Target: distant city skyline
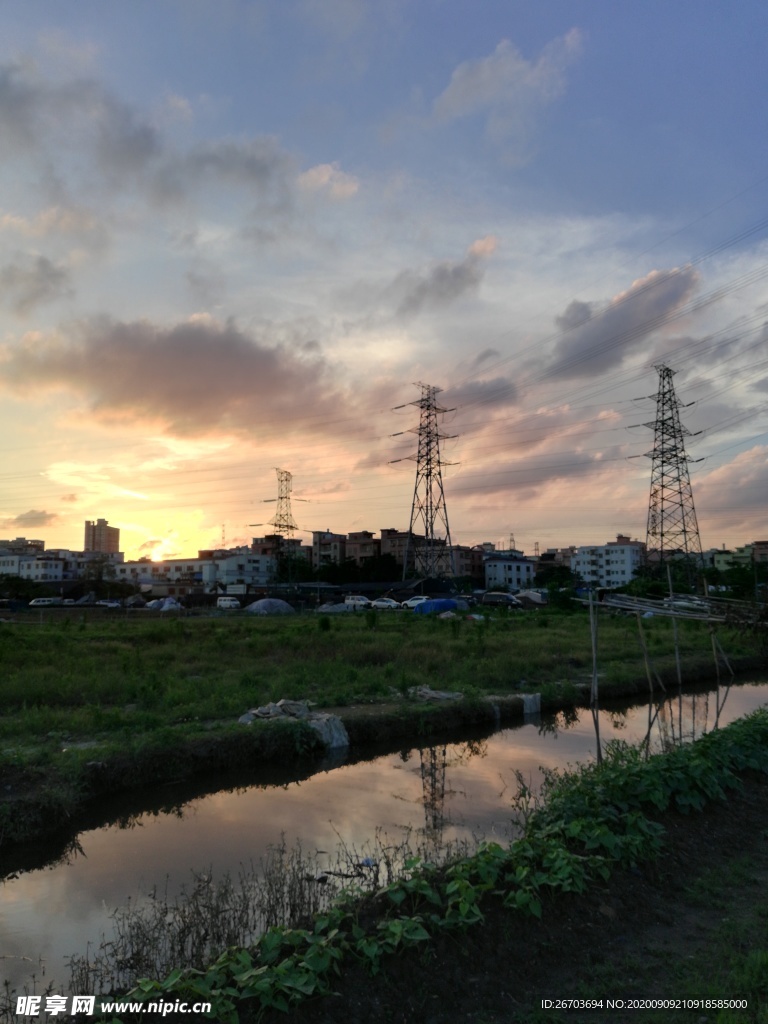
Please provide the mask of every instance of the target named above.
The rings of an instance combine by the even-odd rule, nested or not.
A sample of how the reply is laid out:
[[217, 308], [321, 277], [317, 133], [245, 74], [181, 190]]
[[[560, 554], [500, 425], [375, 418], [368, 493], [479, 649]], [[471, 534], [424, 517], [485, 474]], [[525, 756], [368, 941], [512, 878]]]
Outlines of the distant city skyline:
[[128, 557], [179, 557], [268, 533], [277, 466], [292, 472], [298, 534], [407, 528], [414, 485], [418, 381], [441, 388], [445, 496], [454, 544], [470, 545], [510, 536], [527, 552], [569, 543], [602, 544], [620, 533], [645, 541], [651, 468], [657, 363], [669, 364], [683, 408], [695, 508], [704, 549], [765, 539], [768, 496], [768, 138], [761, 113], [768, 77], [763, 49], [768, 11], [759, 0], [742, 0], [737, 18], [725, 0], [648, 0], [639, 7], [598, 0], [485, 0], [322, 0], [158, 1], [150, 6], [40, 1], [6, 5], [0, 51], [0, 433], [2, 444], [0, 536], [45, 537], [47, 546], [72, 549], [86, 519], [108, 518]]

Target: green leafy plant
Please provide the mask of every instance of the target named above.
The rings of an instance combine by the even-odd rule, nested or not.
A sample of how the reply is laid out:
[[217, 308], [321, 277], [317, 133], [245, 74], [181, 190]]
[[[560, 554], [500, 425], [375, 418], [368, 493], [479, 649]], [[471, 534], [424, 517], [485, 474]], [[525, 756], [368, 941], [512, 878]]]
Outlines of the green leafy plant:
[[[347, 956], [367, 964], [373, 974], [381, 970], [384, 958], [425, 943], [439, 930], [468, 928], [483, 921], [483, 901], [497, 899], [514, 912], [541, 917], [545, 893], [583, 892], [596, 880], [608, 878], [616, 866], [627, 866], [658, 857], [663, 848], [664, 830], [651, 815], [673, 806], [686, 810], [723, 797], [725, 790], [739, 784], [738, 772], [749, 770], [768, 772], [768, 713], [764, 710], [674, 752], [644, 759], [639, 752], [619, 743], [611, 746], [604, 761], [565, 772], [549, 772], [543, 800], [532, 809], [526, 797], [522, 836], [507, 847], [494, 843], [482, 844], [475, 854], [440, 868], [414, 857], [404, 860], [401, 876], [374, 895], [377, 914], [373, 919], [348, 894], [315, 918], [312, 929], [270, 929], [248, 950], [229, 949], [206, 971], [174, 971], [164, 983], [140, 982], [133, 994], [143, 999], [160, 990], [180, 996], [215, 994], [218, 1019], [236, 1021], [238, 1001], [252, 999], [262, 1011], [272, 1008], [287, 1012], [304, 998], [329, 992]], [[764, 962], [758, 957], [744, 968], [759, 977]]]

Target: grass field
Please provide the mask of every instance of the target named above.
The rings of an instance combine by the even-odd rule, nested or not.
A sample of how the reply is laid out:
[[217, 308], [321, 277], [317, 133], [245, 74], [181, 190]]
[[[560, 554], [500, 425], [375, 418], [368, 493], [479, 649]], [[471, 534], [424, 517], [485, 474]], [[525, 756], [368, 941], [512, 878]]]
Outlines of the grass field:
[[[3, 717], [0, 721], [0, 743], [18, 745], [59, 731], [80, 738], [119, 732], [125, 728], [147, 730], [176, 723], [237, 718], [246, 708], [282, 698], [312, 701], [323, 707], [392, 700], [418, 685], [465, 692], [469, 696], [550, 690], [556, 685], [589, 681], [592, 669], [592, 652], [586, 613], [566, 614], [546, 611], [490, 617], [485, 621], [445, 620], [403, 612], [265, 619], [244, 615], [150, 619], [140, 614], [111, 616], [55, 610], [42, 622], [35, 616], [0, 626], [0, 662]], [[646, 677], [636, 619], [603, 615], [599, 622], [598, 661], [602, 692], [608, 695], [615, 685]], [[705, 667], [711, 672], [714, 664], [710, 636], [705, 624], [685, 621], [678, 627], [680, 650], [688, 683]], [[659, 618], [642, 622], [654, 668], [668, 676], [675, 663], [670, 620]], [[720, 632], [720, 643], [730, 658], [758, 653], [754, 639], [734, 632]]]
[[[546, 691], [555, 685], [589, 681], [592, 669], [592, 652], [586, 613], [566, 614], [544, 611], [527, 614], [500, 614], [480, 622], [383, 612], [330, 617], [312, 615], [267, 619], [244, 615], [152, 619], [140, 614], [111, 616], [55, 610], [42, 623], [35, 617], [0, 626], [3, 717], [0, 721], [0, 743], [38, 739], [56, 730], [80, 737], [180, 723], [238, 717], [246, 708], [282, 698], [315, 701], [319, 707], [386, 701], [422, 684], [472, 695]], [[618, 684], [646, 677], [636, 619], [603, 615], [599, 621], [598, 662], [602, 692], [607, 695]], [[678, 625], [680, 651], [688, 683], [715, 664], [707, 625], [686, 620]], [[654, 668], [668, 676], [675, 663], [671, 621], [659, 618], [642, 623]], [[754, 637], [722, 630], [718, 638], [729, 658], [759, 653]]]
[[[578, 684], [588, 684], [592, 671], [592, 651], [587, 613], [545, 609], [523, 613], [499, 612], [480, 621], [419, 616], [410, 612], [365, 612], [333, 617], [309, 614], [286, 618], [261, 618], [238, 612], [161, 618], [142, 613], [50, 609], [43, 613], [24, 613], [0, 624], [0, 773], [13, 800], [24, 791], [45, 789], [42, 804], [20, 825], [19, 804], [9, 810], [7, 795], [0, 804], [0, 822], [6, 840], [35, 834], [44, 820], [58, 824], [90, 795], [111, 791], [109, 786], [146, 783], [161, 773], [181, 777], [200, 770], [201, 747], [217, 745], [216, 759], [205, 770], [278, 756], [281, 760], [312, 749], [317, 737], [276, 731], [259, 740], [246, 736], [236, 721], [247, 709], [283, 698], [311, 701], [319, 708], [398, 703], [400, 713], [409, 714], [409, 690], [419, 685], [460, 692], [472, 703], [486, 695], [539, 692], [550, 708], [576, 702]], [[646, 666], [635, 618], [600, 615], [598, 649], [601, 700], [645, 686]], [[714, 676], [712, 641], [705, 624], [686, 620], [677, 627], [685, 683]], [[672, 623], [656, 617], [641, 624], [653, 668], [668, 684], [676, 679]], [[755, 635], [722, 629], [718, 641], [733, 663], [760, 654]], [[114, 775], [96, 778], [94, 763], [108, 762]], [[230, 758], [218, 756], [229, 743]], [[199, 743], [193, 758], [189, 751], [191, 742]]]

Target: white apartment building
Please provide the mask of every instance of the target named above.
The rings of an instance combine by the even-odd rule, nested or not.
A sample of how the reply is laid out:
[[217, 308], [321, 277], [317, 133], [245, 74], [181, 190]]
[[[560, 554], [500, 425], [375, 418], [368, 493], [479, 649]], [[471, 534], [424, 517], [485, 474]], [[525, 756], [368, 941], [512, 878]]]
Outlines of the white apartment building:
[[171, 584], [181, 587], [186, 591], [201, 588], [210, 593], [218, 586], [247, 585], [263, 586], [270, 582], [274, 571], [274, 559], [269, 555], [254, 554], [251, 548], [245, 547], [232, 552], [207, 554], [203, 557], [170, 559], [155, 561], [143, 558], [136, 561], [130, 561], [118, 566], [114, 578], [119, 581], [131, 583], [135, 585]]
[[64, 571], [65, 561], [55, 557], [40, 556], [32, 558], [20, 557], [17, 576], [25, 580], [35, 582], [62, 582], [65, 578]]
[[0, 576], [20, 576], [19, 568], [22, 556], [5, 551], [0, 550]]
[[617, 588], [630, 582], [643, 560], [645, 549], [644, 543], [619, 534], [616, 541], [600, 546], [579, 546], [571, 558], [571, 570], [587, 584], [609, 588]]
[[526, 558], [519, 552], [512, 551], [508, 553], [501, 553], [493, 554], [486, 558], [484, 565], [485, 575], [485, 586], [487, 590], [492, 590], [507, 587], [511, 590], [527, 589], [532, 585], [536, 570], [535, 562]]

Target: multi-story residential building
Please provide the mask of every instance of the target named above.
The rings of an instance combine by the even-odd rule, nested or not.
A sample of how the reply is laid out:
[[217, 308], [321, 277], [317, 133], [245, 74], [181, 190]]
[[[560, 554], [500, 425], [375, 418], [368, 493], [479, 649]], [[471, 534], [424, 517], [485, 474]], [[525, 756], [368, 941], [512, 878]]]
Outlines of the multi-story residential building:
[[280, 556], [301, 557], [311, 562], [312, 550], [304, 547], [300, 539], [291, 537], [285, 537], [279, 534], [273, 534], [261, 538], [257, 537], [252, 538], [251, 550], [253, 554], [269, 556], [273, 558], [279, 558]]
[[94, 551], [109, 554], [119, 552], [120, 532], [119, 528], [110, 527], [105, 519], [99, 519], [95, 521], [86, 521], [84, 529], [84, 551]]
[[17, 554], [13, 554], [6, 550], [0, 549], [0, 576], [20, 576], [19, 566], [22, 556]]
[[268, 555], [254, 554], [250, 546], [237, 549], [217, 552], [209, 551], [198, 552], [198, 558], [183, 558], [154, 561], [147, 558], [126, 562], [118, 567], [115, 579], [139, 586], [151, 586], [174, 596], [195, 592], [213, 592], [217, 587], [221, 590], [230, 587], [264, 586], [270, 582], [274, 572], [274, 559]]
[[46, 556], [55, 556], [63, 561], [64, 580], [93, 579], [110, 579], [117, 578], [115, 568], [125, 560], [122, 552], [103, 553], [99, 551], [90, 551], [78, 552], [67, 549], [50, 549], [45, 552]]
[[41, 553], [45, 550], [45, 541], [20, 537], [13, 540], [8, 540], [0, 539], [0, 552], [6, 552], [10, 554], [21, 555], [25, 555]]
[[506, 588], [513, 590], [528, 589], [532, 584], [536, 569], [535, 561], [525, 557], [522, 552], [512, 550], [508, 552], [497, 552], [486, 557], [484, 565], [485, 573], [485, 586], [487, 590]]
[[571, 559], [571, 568], [585, 583], [596, 586], [611, 588], [616, 588], [629, 583], [642, 563], [646, 544], [637, 540], [631, 540], [628, 536], [618, 535], [616, 540], [601, 546], [579, 546]]
[[59, 558], [40, 555], [36, 557], [21, 557], [19, 561], [19, 568], [18, 575], [23, 579], [34, 582], [62, 582], [64, 578], [64, 561]]
[[325, 565], [336, 563], [341, 564], [346, 558], [346, 534], [334, 534], [330, 530], [313, 532], [312, 567], [318, 569]]
[[407, 530], [403, 531], [392, 528], [380, 529], [381, 556], [388, 554], [393, 557], [399, 566], [403, 566], [407, 558], [406, 572], [413, 572], [416, 568], [416, 551], [419, 546], [423, 546], [426, 542], [425, 536], [411, 533]]
[[373, 533], [369, 531], [358, 531], [347, 534], [346, 543], [346, 558], [354, 560], [361, 567], [365, 562], [379, 557], [381, 553], [381, 540], [374, 537]]
[[481, 545], [471, 547], [462, 545], [455, 545], [452, 551], [454, 572], [456, 577], [468, 577], [478, 583], [484, 581], [484, 561], [485, 555]]
[[722, 571], [738, 566], [746, 566], [755, 563], [768, 563], [768, 541], [756, 541], [752, 543], [730, 549], [716, 549], [712, 552], [711, 563], [715, 569]]

